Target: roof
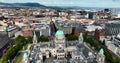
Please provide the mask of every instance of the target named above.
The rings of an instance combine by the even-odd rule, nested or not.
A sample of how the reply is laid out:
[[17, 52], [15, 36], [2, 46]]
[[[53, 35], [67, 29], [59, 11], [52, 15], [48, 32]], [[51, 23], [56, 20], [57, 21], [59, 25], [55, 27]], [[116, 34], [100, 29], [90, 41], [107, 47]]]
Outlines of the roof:
[[0, 49], [1, 49], [6, 45], [9, 43], [10, 39], [7, 34], [6, 32], [0, 32]]
[[84, 30], [84, 27], [79, 25], [80, 26], [75, 27], [75, 30]]
[[78, 50], [76, 50], [72, 52], [76, 55], [80, 55], [80, 51]]
[[64, 32], [62, 30], [58, 30], [55, 35], [56, 36], [64, 36]]
[[116, 24], [120, 24], [120, 20], [116, 20], [112, 21], [112, 22]]
[[1, 26], [0, 27], [0, 31], [7, 31], [9, 29], [7, 27]]
[[120, 38], [120, 33], [115, 37]]
[[6, 27], [4, 27], [4, 31], [7, 31], [9, 29]]

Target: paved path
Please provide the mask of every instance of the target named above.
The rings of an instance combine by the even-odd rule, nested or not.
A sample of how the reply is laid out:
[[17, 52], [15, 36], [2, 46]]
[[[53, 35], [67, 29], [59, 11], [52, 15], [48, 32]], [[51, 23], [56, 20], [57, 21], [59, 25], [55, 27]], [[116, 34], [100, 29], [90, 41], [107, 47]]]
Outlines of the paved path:
[[32, 45], [33, 44], [28, 44], [27, 50], [30, 50], [30, 48]]

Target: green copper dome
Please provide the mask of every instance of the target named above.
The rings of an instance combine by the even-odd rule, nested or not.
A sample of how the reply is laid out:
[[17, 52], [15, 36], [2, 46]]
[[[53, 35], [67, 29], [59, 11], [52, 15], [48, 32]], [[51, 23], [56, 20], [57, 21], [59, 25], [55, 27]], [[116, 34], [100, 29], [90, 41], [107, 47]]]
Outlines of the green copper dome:
[[24, 52], [23, 59], [28, 59], [28, 55], [29, 54], [25, 53]]
[[64, 36], [64, 32], [62, 30], [58, 30], [55, 35], [56, 36]]
[[104, 51], [102, 47], [99, 52], [100, 54], [104, 55]]

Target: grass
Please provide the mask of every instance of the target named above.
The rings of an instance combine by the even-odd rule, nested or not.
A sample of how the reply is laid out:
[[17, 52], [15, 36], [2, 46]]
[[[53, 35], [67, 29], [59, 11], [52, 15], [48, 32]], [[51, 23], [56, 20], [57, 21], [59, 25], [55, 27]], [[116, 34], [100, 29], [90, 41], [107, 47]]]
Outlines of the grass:
[[21, 63], [23, 55], [21, 55], [23, 54], [19, 55], [17, 60], [16, 63]]
[[28, 44], [24, 45], [24, 50], [26, 50], [28, 46]]
[[1, 59], [0, 62], [1, 63], [2, 63]]
[[33, 46], [31, 44], [30, 51], [34, 50], [33, 49]]
[[0, 60], [0, 63], [8, 63], [8, 61], [4, 61]]

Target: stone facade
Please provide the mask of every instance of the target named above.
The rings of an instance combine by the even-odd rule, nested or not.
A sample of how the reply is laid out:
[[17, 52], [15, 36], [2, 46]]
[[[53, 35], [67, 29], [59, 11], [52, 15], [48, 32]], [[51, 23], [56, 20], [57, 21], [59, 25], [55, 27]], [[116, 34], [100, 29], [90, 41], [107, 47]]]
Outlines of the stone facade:
[[[87, 43], [83, 42], [83, 38], [82, 33], [80, 33], [78, 41], [66, 41], [64, 33], [62, 30], [58, 30], [55, 35], [54, 41], [48, 42], [36, 43], [36, 45], [33, 41], [34, 45], [33, 50], [32, 49], [31, 53], [27, 53], [29, 54], [30, 61], [34, 63], [41, 62], [39, 63], [43, 63], [45, 59], [47, 59], [51, 57], [55, 58], [48, 63], [52, 62], [55, 63], [59, 62], [62, 63], [62, 62], [67, 63], [67, 62], [74, 63], [74, 62], [77, 63], [104, 63], [104, 59], [101, 58], [105, 58], [103, 53], [102, 55], [98, 53], [96, 55], [95, 51], [92, 50], [91, 45], [90, 47]], [[69, 60], [66, 58], [70, 58]], [[35, 37], [34, 38], [35, 40]], [[69, 57], [70, 56], [72, 57]]]

